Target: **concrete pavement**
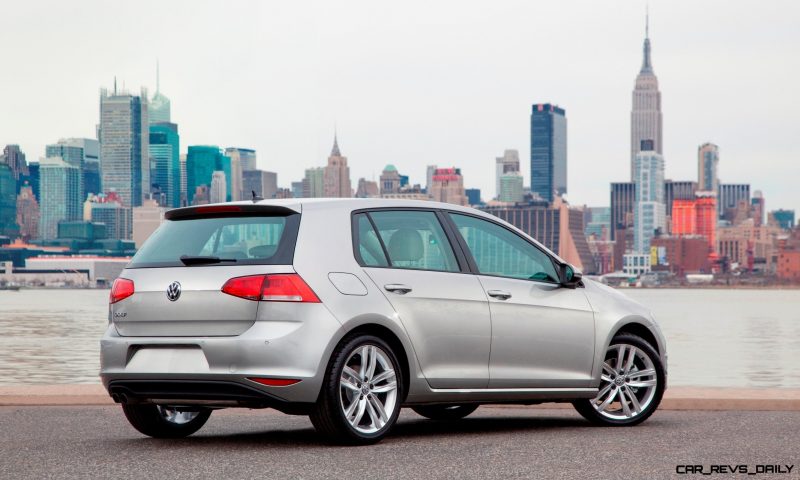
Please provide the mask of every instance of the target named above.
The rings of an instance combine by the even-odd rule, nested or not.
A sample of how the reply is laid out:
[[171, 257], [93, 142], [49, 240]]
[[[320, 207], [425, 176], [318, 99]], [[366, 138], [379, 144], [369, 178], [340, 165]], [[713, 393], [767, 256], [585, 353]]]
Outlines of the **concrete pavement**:
[[[765, 411], [800, 411], [800, 389], [764, 389], [669, 387], [659, 408], [666, 410], [742, 410]], [[0, 386], [0, 406], [25, 405], [113, 405], [112, 401], [101, 385], [60, 385], [46, 386], [34, 385], [32, 386]], [[572, 408], [568, 405], [547, 404], [539, 408]]]
[[800, 412], [660, 411], [643, 424], [632, 428], [595, 428], [570, 409], [481, 408], [468, 418], [454, 422], [431, 422], [405, 409], [393, 433], [378, 445], [365, 447], [335, 447], [322, 444], [306, 417], [288, 416], [269, 410], [228, 410], [214, 412], [206, 427], [187, 439], [169, 441], [145, 438], [129, 426], [117, 406], [28, 407], [0, 407], [0, 479], [76, 478], [203, 478], [224, 479], [366, 478], [431, 479], [598, 478], [706, 478], [701, 476], [675, 475], [678, 465], [701, 465], [707, 470], [713, 465], [747, 465], [753, 472], [757, 464], [794, 465], [792, 473], [777, 478], [797, 478], [800, 467]]

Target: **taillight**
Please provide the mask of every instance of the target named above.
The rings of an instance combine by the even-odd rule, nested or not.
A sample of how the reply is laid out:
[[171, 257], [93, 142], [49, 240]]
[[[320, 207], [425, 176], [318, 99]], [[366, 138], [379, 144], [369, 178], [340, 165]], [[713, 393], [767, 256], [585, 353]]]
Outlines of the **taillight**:
[[298, 274], [270, 274], [266, 275], [260, 275], [237, 277], [228, 280], [222, 288], [222, 292], [234, 296], [256, 301], [302, 302], [307, 303], [320, 303], [319, 299], [313, 291]]
[[109, 303], [113, 304], [118, 302], [133, 295], [135, 290], [133, 281], [125, 278], [117, 278], [113, 283], [109, 299]]

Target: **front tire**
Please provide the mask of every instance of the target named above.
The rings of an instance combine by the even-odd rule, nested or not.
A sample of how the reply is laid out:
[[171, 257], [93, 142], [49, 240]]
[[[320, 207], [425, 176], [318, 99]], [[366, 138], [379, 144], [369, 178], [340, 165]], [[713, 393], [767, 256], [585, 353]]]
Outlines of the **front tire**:
[[123, 404], [122, 409], [130, 424], [138, 431], [148, 436], [156, 438], [184, 438], [198, 431], [207, 421], [211, 413], [210, 409], [187, 409], [167, 406], [148, 404]]
[[319, 398], [310, 415], [310, 419], [318, 432], [334, 443], [358, 445], [377, 443], [387, 434], [397, 420], [403, 398], [403, 380], [400, 365], [391, 347], [383, 339], [370, 335], [356, 335], [344, 340], [334, 352], [327, 368]]
[[429, 419], [439, 421], [447, 421], [458, 420], [464, 418], [472, 413], [477, 409], [479, 405], [473, 404], [465, 404], [461, 405], [423, 405], [412, 407], [413, 410], [418, 414]]
[[595, 424], [610, 426], [629, 426], [641, 423], [655, 412], [663, 396], [665, 385], [664, 369], [660, 357], [653, 347], [642, 338], [628, 333], [616, 335], [608, 347], [602, 369], [601, 382], [597, 396], [592, 399], [583, 399], [574, 401], [572, 406], [584, 417]]

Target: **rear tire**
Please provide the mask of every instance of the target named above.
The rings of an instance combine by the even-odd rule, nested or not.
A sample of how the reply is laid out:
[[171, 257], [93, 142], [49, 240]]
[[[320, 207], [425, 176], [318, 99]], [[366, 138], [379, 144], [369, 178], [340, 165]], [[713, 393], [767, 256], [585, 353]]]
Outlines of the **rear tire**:
[[187, 409], [149, 404], [122, 404], [123, 411], [130, 424], [142, 434], [155, 438], [184, 438], [198, 431], [207, 421], [211, 413], [210, 409]]
[[585, 418], [595, 424], [607, 426], [632, 426], [644, 421], [655, 412], [663, 396], [665, 385], [664, 369], [659, 355], [650, 344], [640, 337], [626, 333], [615, 335], [608, 347], [602, 369], [602, 378], [598, 394], [594, 399], [581, 399], [573, 402], [574, 408]]
[[319, 398], [310, 415], [311, 422], [319, 433], [335, 444], [366, 445], [378, 442], [388, 433], [397, 420], [403, 398], [403, 379], [399, 361], [392, 349], [383, 339], [370, 335], [355, 335], [343, 340], [333, 353], [325, 374]]
[[447, 421], [458, 420], [464, 418], [472, 413], [477, 409], [479, 405], [473, 404], [466, 404], [462, 405], [424, 405], [412, 407], [413, 410], [418, 414], [429, 419], [439, 421]]

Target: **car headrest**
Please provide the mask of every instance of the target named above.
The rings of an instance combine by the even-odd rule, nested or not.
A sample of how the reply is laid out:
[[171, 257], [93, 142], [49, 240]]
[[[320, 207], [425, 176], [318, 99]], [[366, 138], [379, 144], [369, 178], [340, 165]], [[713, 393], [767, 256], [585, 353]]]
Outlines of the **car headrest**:
[[392, 261], [418, 261], [424, 256], [424, 247], [422, 238], [420, 234], [417, 230], [409, 228], [400, 228], [392, 235], [387, 248]]

